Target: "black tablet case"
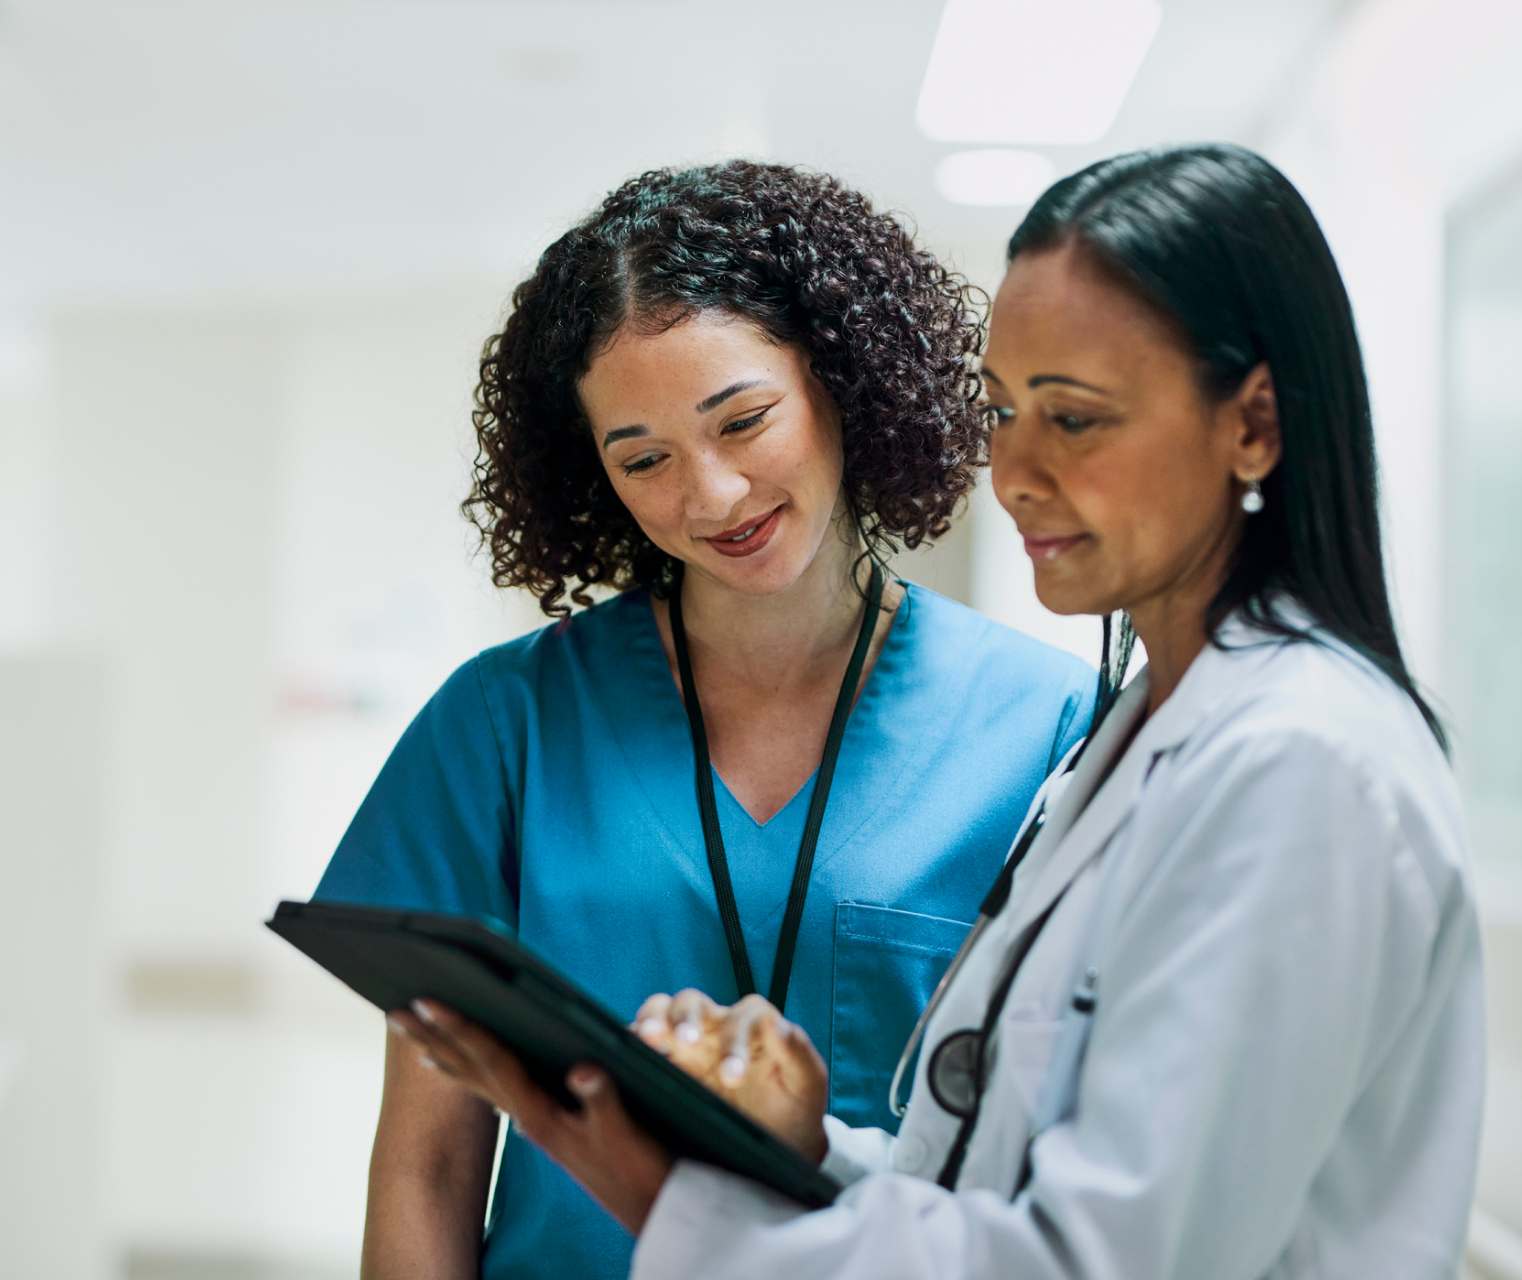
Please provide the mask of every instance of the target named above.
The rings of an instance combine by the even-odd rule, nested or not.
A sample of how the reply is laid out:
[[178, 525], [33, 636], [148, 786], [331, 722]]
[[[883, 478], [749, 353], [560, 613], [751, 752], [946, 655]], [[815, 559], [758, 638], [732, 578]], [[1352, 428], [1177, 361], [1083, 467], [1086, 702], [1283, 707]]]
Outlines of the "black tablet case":
[[832, 1203], [840, 1189], [830, 1177], [644, 1043], [603, 1008], [494, 923], [482, 919], [328, 902], [301, 903], [281, 902], [268, 926], [383, 1011], [398, 1009], [421, 997], [436, 998], [489, 1030], [517, 1054], [532, 1078], [569, 1108], [579, 1105], [563, 1084], [568, 1068], [580, 1061], [595, 1061], [611, 1072], [630, 1115], [673, 1152], [747, 1176], [812, 1209]]

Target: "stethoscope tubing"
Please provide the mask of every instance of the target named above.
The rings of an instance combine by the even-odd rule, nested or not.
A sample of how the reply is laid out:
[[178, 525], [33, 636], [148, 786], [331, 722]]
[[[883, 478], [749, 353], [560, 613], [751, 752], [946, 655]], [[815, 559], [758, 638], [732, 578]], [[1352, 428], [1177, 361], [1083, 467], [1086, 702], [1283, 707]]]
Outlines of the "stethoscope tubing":
[[[900, 1102], [899, 1094], [904, 1074], [923, 1040], [929, 1024], [939, 1009], [964, 964], [987, 928], [1008, 904], [1015, 873], [1045, 825], [1046, 805], [1044, 801], [1022, 832], [980, 907], [978, 916], [924, 1008], [895, 1067], [889, 1090], [890, 1112], [899, 1119], [907, 1114], [907, 1102]], [[1087, 736], [1068, 759], [1062, 774], [1072, 774], [1119, 694], [1129, 660], [1134, 636], [1128, 615], [1121, 614], [1120, 642], [1112, 676], [1111, 651], [1112, 614], [1103, 618], [1103, 656], [1100, 674], [1100, 694]], [[1025, 957], [1051, 915], [1066, 893], [1065, 888], [1015, 944], [1016, 952], [985, 1013], [984, 1040], [992, 1030]], [[964, 1118], [957, 1143], [947, 1165], [954, 1175], [977, 1117], [983, 1082], [979, 1078], [973, 1114]], [[1093, 1008], [1093, 985], [1097, 983], [1098, 969], [1087, 968], [1088, 986], [1074, 995], [1074, 1008], [1087, 1015]], [[1080, 1009], [1079, 996], [1083, 996], [1086, 1006]], [[980, 1046], [979, 1076], [983, 1072]], [[1022, 1186], [1028, 1171], [1022, 1170]]]
[[931, 996], [917, 1022], [895, 1068], [890, 1087], [889, 1108], [896, 1117], [902, 1118], [907, 1110], [907, 1101], [900, 1102], [899, 1095], [903, 1077], [922, 1041], [929, 1023], [939, 1008], [949, 988], [976, 944], [994, 918], [980, 913]]
[[922, 1041], [926, 1030], [971, 951], [994, 918], [1001, 913], [1008, 901], [1015, 872], [1044, 826], [1046, 810], [1044, 802], [1018, 837], [998, 876], [980, 906], [979, 912], [965, 939], [942, 977], [916, 1024], [896, 1066], [890, 1086], [890, 1111], [901, 1119], [907, 1111], [907, 1102], [899, 1102], [899, 1093], [905, 1071]]

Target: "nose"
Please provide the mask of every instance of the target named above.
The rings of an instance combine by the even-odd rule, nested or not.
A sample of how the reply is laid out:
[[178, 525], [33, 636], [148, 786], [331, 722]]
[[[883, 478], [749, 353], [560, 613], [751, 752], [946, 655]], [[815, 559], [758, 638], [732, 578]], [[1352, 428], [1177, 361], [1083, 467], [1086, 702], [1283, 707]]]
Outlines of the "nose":
[[683, 473], [684, 512], [693, 523], [712, 524], [722, 527], [727, 519], [748, 494], [751, 486], [748, 478], [740, 472], [718, 450], [704, 449], [691, 455]]
[[1055, 480], [1043, 454], [1039, 428], [1017, 421], [1000, 427], [993, 432], [990, 456], [991, 481], [995, 495], [1001, 506], [1013, 517], [1019, 509], [1051, 497], [1056, 491]]

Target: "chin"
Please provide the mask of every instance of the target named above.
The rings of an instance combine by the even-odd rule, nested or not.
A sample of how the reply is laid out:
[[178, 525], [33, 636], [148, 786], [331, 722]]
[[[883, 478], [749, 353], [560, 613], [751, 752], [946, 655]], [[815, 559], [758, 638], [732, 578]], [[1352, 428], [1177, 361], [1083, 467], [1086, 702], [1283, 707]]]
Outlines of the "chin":
[[[754, 559], [731, 559], [715, 556], [716, 564], [711, 562], [707, 567], [710, 574], [732, 589], [748, 595], [762, 597], [774, 595], [785, 591], [796, 583], [807, 566], [806, 562], [799, 563], [797, 557], [787, 555], [782, 548], [769, 547]], [[774, 550], [784, 554], [772, 554]]]
[[1038, 571], [1035, 576], [1035, 592], [1040, 603], [1051, 612], [1060, 616], [1099, 615], [1109, 612], [1104, 602], [1091, 591], [1082, 589], [1078, 584], [1044, 581], [1042, 573]]

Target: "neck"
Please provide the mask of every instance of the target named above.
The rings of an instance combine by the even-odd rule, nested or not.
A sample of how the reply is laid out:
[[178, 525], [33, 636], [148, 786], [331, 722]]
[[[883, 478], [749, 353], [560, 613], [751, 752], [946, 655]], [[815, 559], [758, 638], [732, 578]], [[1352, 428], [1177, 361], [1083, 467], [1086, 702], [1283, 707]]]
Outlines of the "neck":
[[1203, 623], [1203, 611], [1196, 614], [1173, 613], [1167, 610], [1146, 609], [1130, 613], [1138, 639], [1146, 650], [1148, 678], [1148, 716], [1155, 712], [1172, 693], [1207, 641]]
[[1225, 581], [1230, 553], [1230, 548], [1218, 549], [1195, 572], [1188, 574], [1164, 591], [1126, 607], [1139, 641], [1145, 646], [1149, 679], [1148, 717], [1170, 696], [1208, 641], [1205, 619], [1210, 604]]
[[864, 588], [867, 565], [856, 571], [861, 551], [854, 539], [846, 540], [837, 522], [804, 572], [787, 589], [768, 596], [754, 596], [735, 590], [706, 573], [687, 571], [681, 587], [684, 626], [695, 663], [711, 671], [716, 666], [773, 689], [809, 681], [820, 665], [834, 666], [840, 651], [854, 645], [860, 624], [863, 601], [857, 578]]

